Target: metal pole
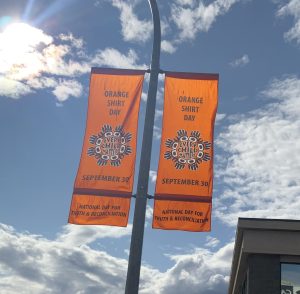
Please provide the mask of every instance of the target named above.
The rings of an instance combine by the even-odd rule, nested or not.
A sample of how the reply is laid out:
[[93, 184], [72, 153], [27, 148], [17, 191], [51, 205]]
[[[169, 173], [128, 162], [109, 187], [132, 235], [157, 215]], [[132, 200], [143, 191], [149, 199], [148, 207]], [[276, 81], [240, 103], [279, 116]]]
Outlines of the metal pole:
[[154, 30], [153, 48], [152, 55], [151, 65], [149, 86], [143, 137], [140, 163], [139, 168], [139, 172], [134, 216], [132, 232], [129, 258], [126, 285], [125, 290], [125, 294], [138, 294], [142, 251], [144, 232], [145, 216], [147, 200], [148, 185], [153, 133], [154, 118], [155, 110], [159, 69], [160, 49], [161, 38], [160, 19], [156, 0], [148, 0], [151, 8]]

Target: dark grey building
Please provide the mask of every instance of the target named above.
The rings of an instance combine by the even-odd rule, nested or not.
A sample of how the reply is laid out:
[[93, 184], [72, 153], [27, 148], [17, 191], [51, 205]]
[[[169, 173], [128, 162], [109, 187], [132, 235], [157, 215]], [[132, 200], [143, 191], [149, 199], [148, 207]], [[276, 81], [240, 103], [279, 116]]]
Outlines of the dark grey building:
[[300, 294], [300, 221], [296, 220], [264, 219], [240, 218], [238, 221], [229, 286], [228, 294]]

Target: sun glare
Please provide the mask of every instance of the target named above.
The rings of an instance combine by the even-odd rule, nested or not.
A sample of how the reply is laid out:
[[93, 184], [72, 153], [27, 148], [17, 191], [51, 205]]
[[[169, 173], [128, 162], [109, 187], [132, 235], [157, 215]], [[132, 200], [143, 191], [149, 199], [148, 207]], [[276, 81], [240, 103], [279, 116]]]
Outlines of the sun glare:
[[[19, 52], [24, 52], [29, 51], [38, 44], [42, 41], [44, 35], [42, 31], [31, 26], [25, 23], [13, 23], [6, 27], [1, 35], [1, 47], [14, 52], [18, 51]], [[46, 41], [48, 40], [43, 40]]]
[[7, 26], [0, 35], [0, 63], [1, 67], [0, 72], [6, 72], [18, 79], [28, 77], [28, 75], [35, 74], [39, 71], [40, 64], [39, 55], [39, 45], [46, 46], [52, 42], [52, 37], [45, 34], [41, 30], [24, 23], [14, 23]]

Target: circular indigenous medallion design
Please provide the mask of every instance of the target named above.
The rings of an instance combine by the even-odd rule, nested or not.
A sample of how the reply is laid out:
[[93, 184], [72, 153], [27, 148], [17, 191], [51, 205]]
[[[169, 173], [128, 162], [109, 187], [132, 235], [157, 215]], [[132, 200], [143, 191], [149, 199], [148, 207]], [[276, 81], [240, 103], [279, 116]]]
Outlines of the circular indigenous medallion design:
[[191, 170], [197, 170], [200, 164], [204, 161], [209, 161], [210, 157], [209, 153], [205, 151], [211, 148], [211, 143], [204, 141], [200, 136], [200, 132], [196, 131], [191, 131], [190, 135], [184, 130], [180, 130], [177, 132], [177, 136], [173, 139], [167, 139], [165, 143], [166, 147], [170, 148], [170, 150], [166, 151], [164, 155], [164, 159], [171, 159], [174, 163], [176, 169], [182, 169], [187, 167]]
[[89, 148], [87, 152], [89, 156], [94, 156], [97, 161], [97, 164], [101, 166], [106, 166], [109, 162], [111, 166], [118, 166], [121, 164], [121, 160], [127, 155], [132, 153], [132, 148], [127, 144], [131, 141], [132, 135], [129, 133], [125, 133], [122, 126], [118, 126], [113, 130], [112, 126], [108, 125], [104, 125], [101, 130], [97, 135], [91, 135], [89, 142], [94, 146]]

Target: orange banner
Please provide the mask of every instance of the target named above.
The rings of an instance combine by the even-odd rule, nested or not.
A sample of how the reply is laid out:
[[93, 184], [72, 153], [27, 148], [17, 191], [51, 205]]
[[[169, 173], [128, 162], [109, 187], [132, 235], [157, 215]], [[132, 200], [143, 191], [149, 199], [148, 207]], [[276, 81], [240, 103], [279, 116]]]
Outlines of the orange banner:
[[[192, 231], [210, 231], [211, 202], [213, 183], [213, 140], [214, 124], [217, 108], [218, 84], [218, 74], [211, 74], [166, 73], [165, 82], [164, 111], [160, 155], [155, 194], [153, 228], [166, 229], [174, 229]], [[169, 209], [175, 211], [171, 219], [162, 213]]]
[[145, 71], [137, 70], [103, 69], [93, 67], [90, 80], [90, 90], [86, 128], [81, 158], [75, 182], [69, 218], [69, 223], [80, 224], [101, 224], [117, 226], [127, 226], [128, 216], [133, 186], [136, 151], [138, 114], [144, 76]]
[[155, 200], [154, 205], [153, 228], [169, 230], [199, 231], [210, 231], [211, 227], [211, 203], [178, 201], [166, 200]]

